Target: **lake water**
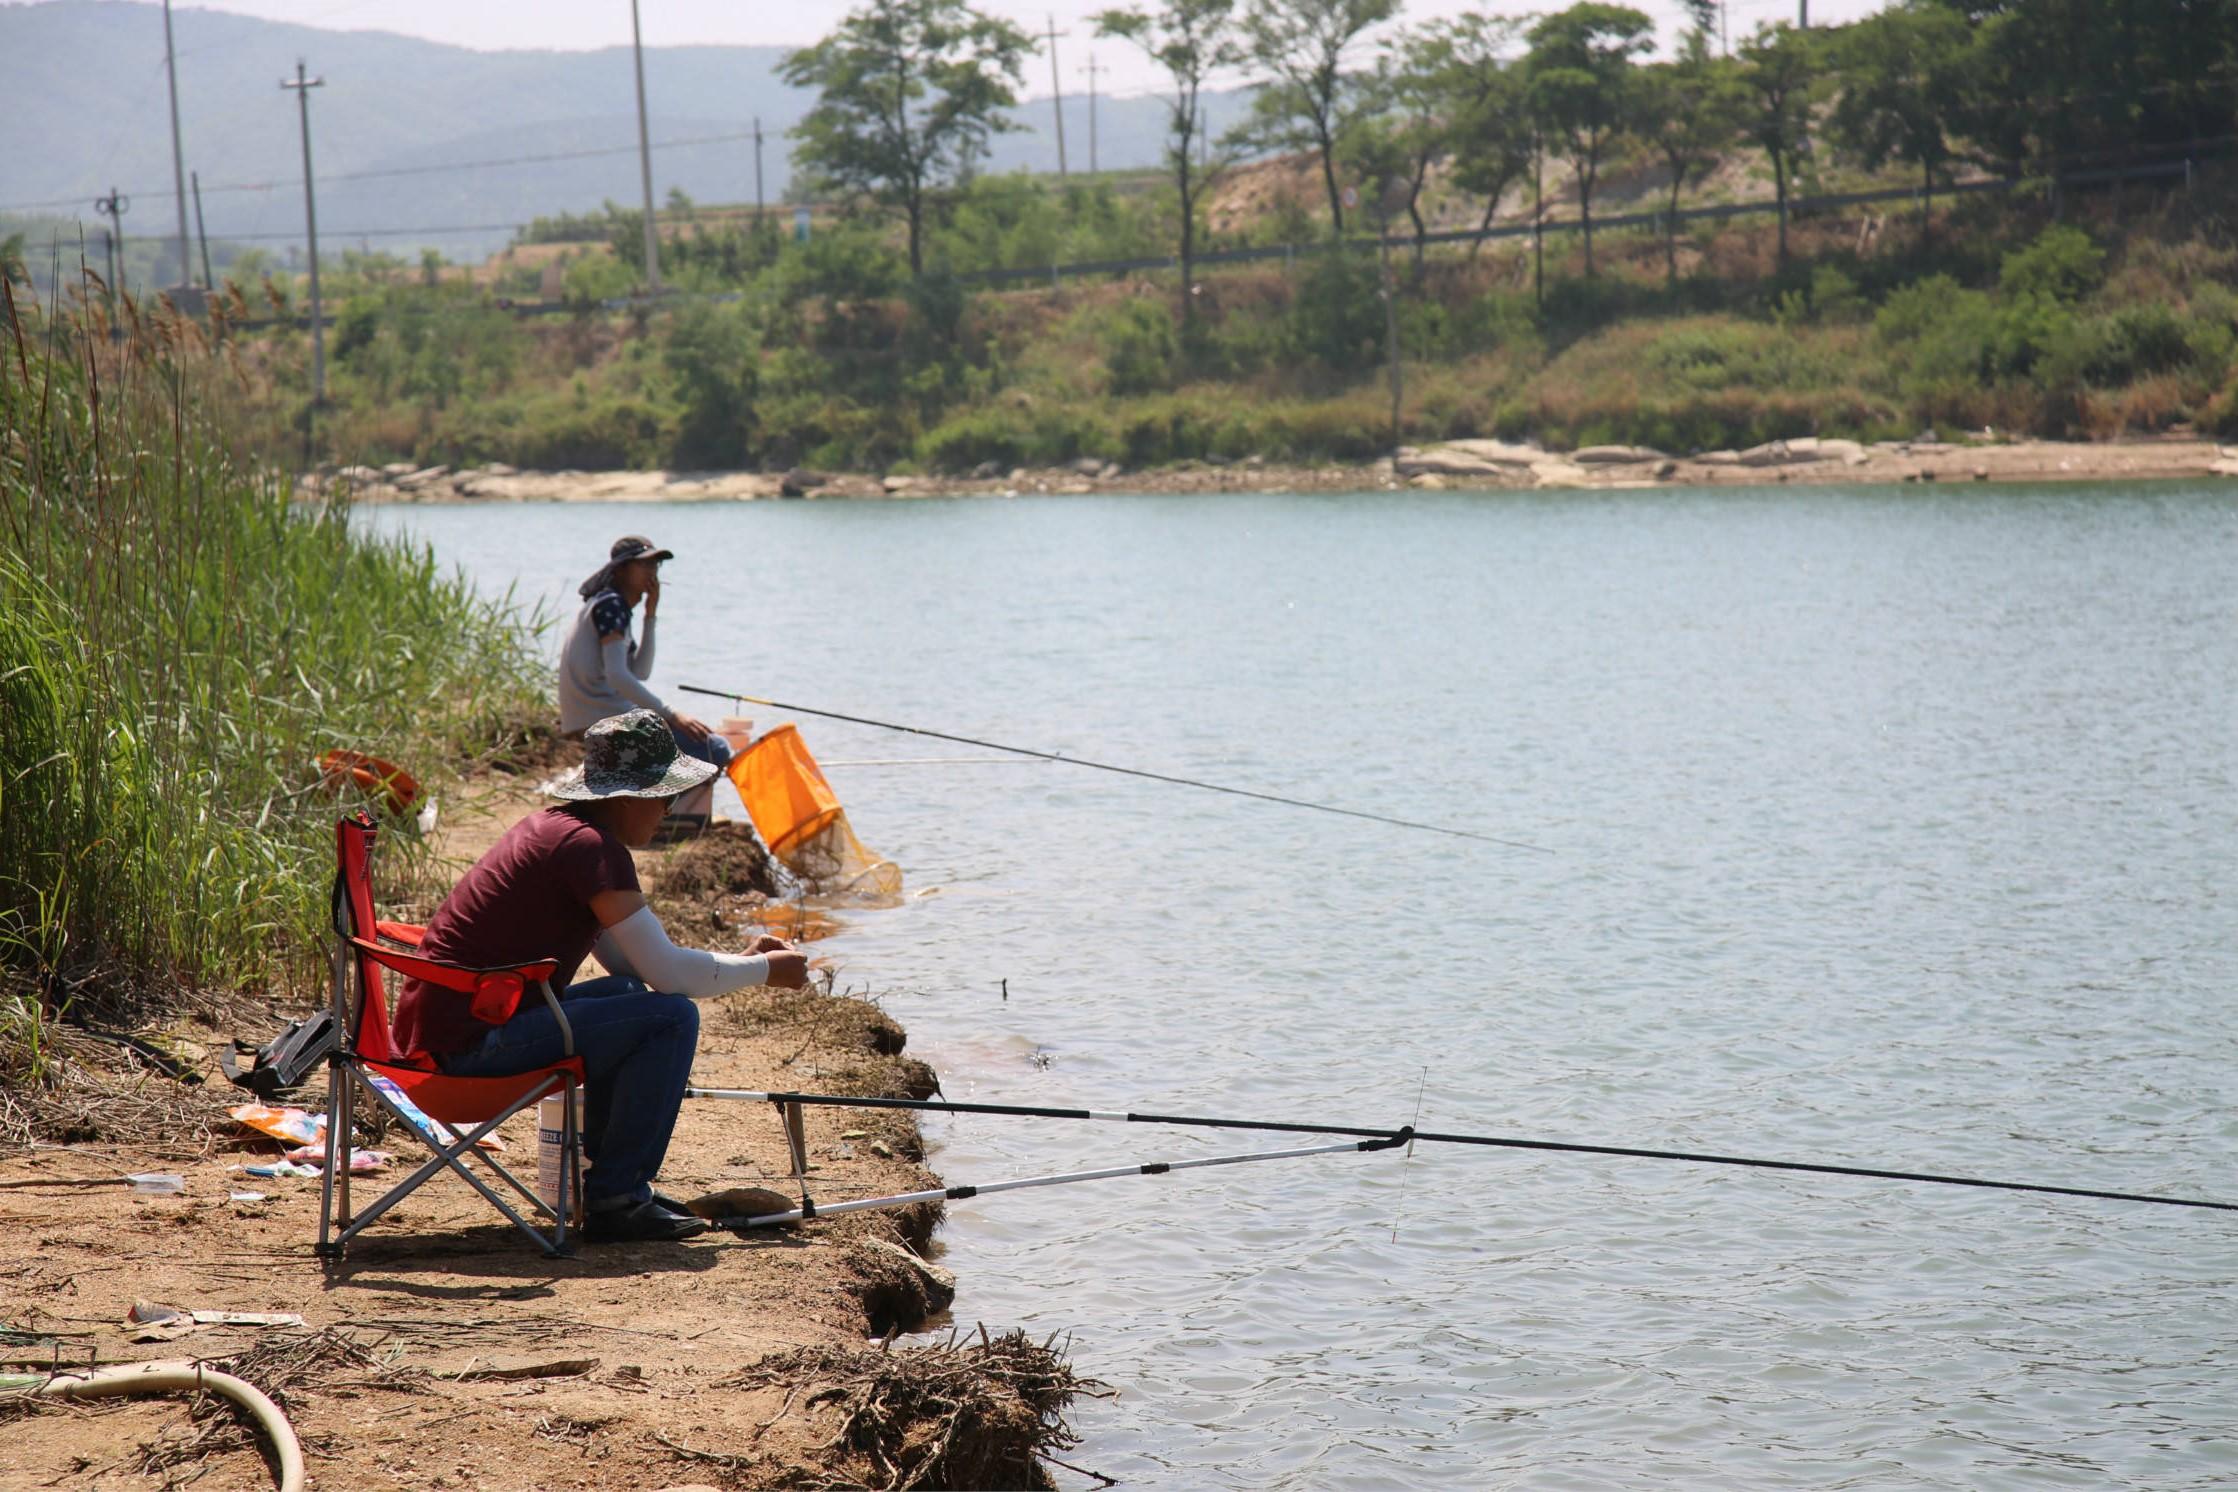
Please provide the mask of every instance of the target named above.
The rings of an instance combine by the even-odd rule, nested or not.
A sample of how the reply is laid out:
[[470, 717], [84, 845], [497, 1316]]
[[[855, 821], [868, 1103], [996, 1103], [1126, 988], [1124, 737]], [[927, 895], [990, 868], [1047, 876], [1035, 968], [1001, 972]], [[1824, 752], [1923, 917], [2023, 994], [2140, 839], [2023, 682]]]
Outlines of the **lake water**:
[[[1513, 850], [803, 718], [803, 734], [827, 763], [966, 756], [967, 764], [831, 766], [860, 836], [907, 871], [908, 904], [858, 916], [829, 949], [902, 1020], [955, 1099], [1399, 1125], [1458, 1131], [1807, 1159], [2238, 1199], [2238, 498], [2225, 486], [1315, 496], [424, 508], [384, 512], [490, 586], [561, 600], [621, 532], [672, 546], [656, 687], [691, 682], [1510, 837], [1551, 852]], [[957, 1320], [1071, 1333], [1075, 1363], [1119, 1394], [1078, 1408], [1076, 1461], [1136, 1487], [2189, 1488], [2238, 1482], [2238, 1215], [1666, 1163], [1429, 1146], [1035, 1190], [956, 1204], [943, 1237], [962, 1284]], [[927, 1124], [949, 1183], [1311, 1143], [1232, 1133], [974, 1117]]]

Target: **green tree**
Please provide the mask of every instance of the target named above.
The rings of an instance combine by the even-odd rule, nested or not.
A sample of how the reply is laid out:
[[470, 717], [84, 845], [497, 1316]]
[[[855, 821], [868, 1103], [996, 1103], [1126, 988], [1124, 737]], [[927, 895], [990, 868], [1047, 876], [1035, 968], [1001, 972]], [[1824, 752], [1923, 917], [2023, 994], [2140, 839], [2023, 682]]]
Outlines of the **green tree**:
[[1819, 76], [1818, 49], [1810, 33], [1784, 23], [1761, 26], [1741, 48], [1741, 73], [1750, 101], [1745, 133], [1764, 151], [1774, 173], [1778, 223], [1778, 263], [1784, 269], [1789, 257], [1787, 198], [1797, 161], [1808, 148], [1811, 104]]
[[1627, 126], [1635, 60], [1652, 46], [1652, 23], [1644, 13], [1630, 7], [1587, 0], [1541, 20], [1531, 28], [1528, 64], [1534, 105], [1548, 133], [1559, 143], [1574, 169], [1580, 206], [1587, 276], [1594, 276], [1591, 204], [1601, 162], [1611, 143]]
[[[1472, 14], [1451, 23], [1456, 62], [1456, 112], [1453, 124], [1453, 180], [1455, 187], [1485, 199], [1479, 234], [1490, 230], [1503, 195], [1533, 166], [1539, 142], [1525, 71], [1507, 57], [1522, 30], [1521, 20]], [[1471, 242], [1469, 257], [1473, 260], [1482, 248], [1482, 237]]]
[[1240, 63], [1242, 52], [1234, 15], [1234, 0], [1167, 0], [1159, 9], [1110, 9], [1093, 17], [1098, 35], [1126, 40], [1139, 48], [1166, 73], [1173, 92], [1167, 97], [1166, 165], [1178, 193], [1181, 326], [1184, 350], [1196, 348], [1194, 265], [1199, 201], [1208, 182], [1209, 168], [1199, 164], [1199, 148], [1207, 129], [1202, 94], [1207, 76]]
[[1400, 33], [1361, 88], [1362, 113], [1340, 150], [1355, 175], [1376, 189], [1379, 231], [1387, 231], [1390, 213], [1403, 209], [1414, 227], [1414, 277], [1418, 283], [1423, 273], [1428, 229], [1420, 204], [1433, 168], [1452, 152], [1465, 102], [1467, 79], [1453, 38], [1454, 23], [1434, 23]]
[[803, 174], [830, 188], [861, 193], [905, 218], [911, 274], [922, 275], [925, 222], [933, 194], [970, 170], [992, 134], [1019, 128], [1004, 115], [1014, 106], [1030, 41], [1017, 26], [973, 9], [962, 0], [871, 0], [817, 44], [789, 54], [778, 70], [787, 83], [817, 91], [817, 102], [789, 134], [798, 142], [793, 161]]
[[1335, 235], [1344, 233], [1344, 206], [1336, 172], [1339, 143], [1361, 102], [1358, 81], [1346, 70], [1352, 49], [1365, 32], [1396, 15], [1399, 0], [1254, 0], [1242, 23], [1248, 57], [1265, 76], [1254, 93], [1251, 116], [1237, 134], [1239, 141], [1262, 149], [1314, 153], [1320, 165]]
[[1938, 3], [1900, 5], [1845, 29], [1835, 45], [1841, 86], [1830, 120], [1835, 145], [1873, 170], [1896, 158], [1919, 169], [1922, 183], [1922, 244], [1931, 239], [1932, 194], [1937, 175], [1955, 154], [1950, 133], [1964, 106], [1969, 83], [1977, 69], [1972, 30], [1964, 19]]
[[1982, 163], [2011, 174], [2095, 165], [2153, 150], [2172, 151], [2228, 134], [2238, 123], [2238, 0], [1936, 0], [1936, 7], [1957, 14], [1975, 27], [1975, 64], [1957, 133], [1978, 147]]
[[1739, 132], [1746, 98], [1730, 64], [1711, 55], [1707, 33], [1698, 29], [1689, 33], [1677, 58], [1645, 69], [1639, 78], [1634, 112], [1635, 130], [1661, 158], [1670, 176], [1665, 228], [1667, 280], [1677, 284], [1676, 245], [1679, 199], [1689, 178], [1715, 164]]

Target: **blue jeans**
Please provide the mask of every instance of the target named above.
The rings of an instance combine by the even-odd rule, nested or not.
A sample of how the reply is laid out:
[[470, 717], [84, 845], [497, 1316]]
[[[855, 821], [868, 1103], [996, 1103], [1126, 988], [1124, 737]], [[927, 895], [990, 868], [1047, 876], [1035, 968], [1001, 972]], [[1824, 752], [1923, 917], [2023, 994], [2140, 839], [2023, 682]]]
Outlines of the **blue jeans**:
[[712, 730], [704, 739], [694, 741], [672, 726], [672, 730], [679, 753], [723, 768], [734, 755], [728, 740]]
[[[583, 1140], [590, 1163], [584, 1182], [585, 1206], [592, 1211], [647, 1200], [674, 1130], [696, 1049], [699, 1007], [687, 997], [651, 991], [642, 980], [625, 976], [610, 976], [572, 984], [560, 997], [585, 1067]], [[561, 1029], [549, 1006], [532, 990], [511, 1020], [487, 1032], [477, 1045], [437, 1058], [441, 1070], [455, 1076], [507, 1076], [563, 1060]]]

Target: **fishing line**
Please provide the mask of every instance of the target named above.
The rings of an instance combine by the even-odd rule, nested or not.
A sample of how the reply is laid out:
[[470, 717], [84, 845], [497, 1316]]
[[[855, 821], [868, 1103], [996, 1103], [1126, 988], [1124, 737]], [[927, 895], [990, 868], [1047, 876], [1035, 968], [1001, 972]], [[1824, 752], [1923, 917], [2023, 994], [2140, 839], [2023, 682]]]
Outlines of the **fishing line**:
[[[1414, 1152], [1414, 1146], [1410, 1138], [1401, 1170], [1398, 1198], [1394, 1206], [1391, 1235], [1391, 1242], [1395, 1244], [1398, 1238], [1399, 1224], [1406, 1196], [1406, 1183]], [[1410, 1136], [1419, 1123], [1424, 1096], [1426, 1092], [1427, 1065], [1423, 1066], [1418, 1083], [1418, 1095], [1415, 1113], [1407, 1128]]]
[[1155, 1124], [1310, 1134], [1391, 1138], [1403, 1135], [1412, 1142], [1458, 1144], [1546, 1152], [1671, 1161], [1853, 1177], [2238, 1212], [2238, 1202], [2148, 1194], [1882, 1168], [1737, 1156], [1711, 1153], [1479, 1135], [1422, 1132], [1400, 1129], [1013, 1105], [698, 1088], [687, 1088], [684, 1096], [777, 1103]]
[[757, 696], [680, 684], [679, 691], [899, 732], [1161, 782], [1483, 842], [1544, 854], [1556, 853], [1542, 846], [1460, 829], [1187, 778], [942, 732], [935, 730], [806, 707]]
[[1170, 1172], [1271, 1160], [1393, 1149], [1408, 1142], [1405, 1130], [1387, 1136], [1350, 1143], [1136, 1164], [910, 1192], [821, 1205], [805, 1198], [801, 1208], [772, 1213], [709, 1219], [715, 1226], [738, 1229], [808, 1221], [823, 1216], [931, 1202], [960, 1200], [1007, 1191], [1137, 1175], [1162, 1175]]

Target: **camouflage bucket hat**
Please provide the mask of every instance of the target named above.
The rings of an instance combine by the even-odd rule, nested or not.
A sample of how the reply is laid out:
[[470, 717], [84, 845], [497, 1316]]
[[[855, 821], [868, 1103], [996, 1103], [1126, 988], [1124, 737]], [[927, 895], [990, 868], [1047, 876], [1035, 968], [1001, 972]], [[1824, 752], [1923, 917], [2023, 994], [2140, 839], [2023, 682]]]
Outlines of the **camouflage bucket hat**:
[[680, 754], [669, 724], [653, 711], [641, 709], [597, 721], [584, 733], [584, 764], [542, 785], [545, 796], [577, 801], [616, 797], [664, 798], [710, 781], [718, 770], [714, 765]]

